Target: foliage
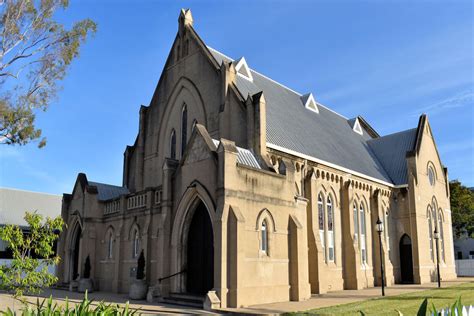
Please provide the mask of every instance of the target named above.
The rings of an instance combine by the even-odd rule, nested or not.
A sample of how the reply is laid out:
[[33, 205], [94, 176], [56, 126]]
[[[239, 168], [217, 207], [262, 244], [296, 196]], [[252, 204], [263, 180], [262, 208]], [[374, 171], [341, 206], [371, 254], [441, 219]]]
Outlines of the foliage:
[[453, 233], [456, 239], [465, 236], [469, 237], [474, 238], [474, 192], [468, 188], [464, 186], [457, 180], [450, 181], [450, 198], [452, 215], [453, 227]]
[[138, 259], [138, 263], [137, 270], [136, 278], [139, 280], [143, 280], [145, 276], [145, 259], [143, 250], [142, 250]]
[[47, 316], [52, 315], [66, 315], [70, 316], [81, 315], [95, 315], [106, 316], [110, 315], [119, 316], [132, 316], [137, 314], [137, 310], [131, 309], [129, 307], [129, 302], [127, 301], [124, 307], [118, 305], [107, 304], [102, 301], [97, 304], [97, 306], [92, 305], [93, 300], [88, 300], [87, 293], [86, 292], [83, 300], [78, 304], [70, 304], [68, 298], [66, 298], [65, 305], [61, 306], [54, 302], [51, 295], [48, 299], [44, 299], [40, 302], [38, 298], [36, 304], [33, 308], [28, 302], [23, 301], [22, 304], [21, 312], [15, 312], [9, 308], [4, 311], [0, 311], [0, 315], [9, 316], [14, 316], [18, 315], [27, 316], [43, 315]]
[[58, 278], [48, 272], [48, 266], [58, 264], [60, 260], [59, 256], [54, 255], [54, 243], [58, 238], [58, 234], [62, 229], [63, 225], [63, 221], [61, 217], [52, 219], [48, 217], [43, 221], [43, 216], [39, 214], [26, 212], [24, 218], [28, 225], [29, 231], [24, 233], [20, 227], [16, 225], [7, 225], [0, 228], [0, 237], [8, 246], [12, 252], [13, 258], [11, 262], [0, 266], [0, 288], [10, 291], [13, 291], [15, 296], [21, 296], [24, 292], [33, 293], [39, 293], [42, 288], [50, 286], [56, 282]]
[[91, 267], [89, 254], [86, 258], [85, 262], [84, 267], [83, 277], [86, 279], [90, 278], [90, 273]]
[[[59, 87], [57, 83], [65, 77], [67, 70], [74, 58], [78, 57], [80, 47], [85, 41], [89, 34], [96, 32], [96, 23], [89, 19], [85, 19], [76, 23], [68, 30], [60, 23], [56, 22], [54, 18], [60, 8], [66, 10], [69, 4], [68, 0], [6, 0], [0, 2], [0, 144], [16, 144], [23, 145], [41, 137], [41, 129], [37, 129], [35, 125], [35, 110], [41, 110], [45, 111], [56, 96]], [[45, 145], [44, 137], [39, 144], [39, 148]]]

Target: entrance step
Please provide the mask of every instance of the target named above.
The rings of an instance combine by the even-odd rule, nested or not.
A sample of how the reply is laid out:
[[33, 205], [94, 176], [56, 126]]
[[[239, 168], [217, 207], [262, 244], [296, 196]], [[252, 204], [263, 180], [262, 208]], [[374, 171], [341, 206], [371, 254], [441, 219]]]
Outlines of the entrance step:
[[184, 293], [170, 293], [169, 297], [163, 297], [163, 302], [166, 303], [176, 305], [186, 306], [191, 307], [203, 308], [204, 298], [206, 297], [202, 296]]
[[69, 283], [57, 283], [53, 285], [52, 288], [62, 290], [67, 290], [65, 291], [69, 290]]

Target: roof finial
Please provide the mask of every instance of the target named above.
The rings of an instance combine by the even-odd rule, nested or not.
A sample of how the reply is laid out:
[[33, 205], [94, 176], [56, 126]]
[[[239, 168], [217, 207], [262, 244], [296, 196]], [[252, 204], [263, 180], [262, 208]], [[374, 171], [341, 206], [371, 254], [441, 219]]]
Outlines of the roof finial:
[[179, 24], [183, 26], [188, 25], [193, 26], [193, 19], [192, 14], [190, 9], [181, 9], [179, 18], [178, 20]]

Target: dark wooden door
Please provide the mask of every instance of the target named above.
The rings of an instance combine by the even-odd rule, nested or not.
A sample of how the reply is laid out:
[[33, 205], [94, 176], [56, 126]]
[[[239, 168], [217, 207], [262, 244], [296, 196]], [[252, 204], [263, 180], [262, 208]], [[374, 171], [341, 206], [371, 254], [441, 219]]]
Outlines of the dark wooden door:
[[413, 283], [413, 268], [412, 249], [411, 238], [406, 234], [401, 237], [400, 243], [400, 259], [401, 275], [401, 279], [402, 283]]
[[201, 202], [195, 210], [188, 233], [187, 248], [186, 289], [188, 293], [201, 295], [205, 295], [208, 291], [212, 289], [214, 281], [213, 276], [214, 271], [213, 240], [213, 233], [211, 221], [205, 205]]

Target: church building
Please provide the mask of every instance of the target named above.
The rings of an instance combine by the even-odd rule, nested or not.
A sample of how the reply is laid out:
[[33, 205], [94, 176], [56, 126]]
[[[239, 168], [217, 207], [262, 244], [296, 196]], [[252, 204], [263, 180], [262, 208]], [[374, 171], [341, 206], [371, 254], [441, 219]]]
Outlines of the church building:
[[[233, 59], [206, 45], [194, 28], [191, 10], [181, 10], [178, 20], [178, 30], [155, 91], [148, 106], [141, 106], [138, 113], [139, 130], [134, 144], [124, 149], [123, 184], [118, 186], [90, 181], [85, 174], [79, 174], [71, 194], [63, 195], [62, 216], [67, 225], [60, 238], [59, 251], [62, 261], [57, 271], [61, 283], [70, 284], [83, 277], [86, 258], [90, 260], [90, 277], [96, 290], [127, 293], [136, 273], [138, 258], [142, 250], [145, 258], [145, 279], [149, 300], [169, 302], [197, 298], [209, 309], [246, 306], [263, 303], [306, 300], [313, 294], [349, 289], [359, 289], [381, 285], [381, 259], [385, 267], [385, 284], [432, 282], [437, 278], [436, 262], [439, 257], [441, 279], [446, 280], [456, 278], [453, 245], [447, 168], [442, 164], [427, 116], [422, 114], [414, 128], [381, 137], [362, 116], [347, 118], [322, 105], [311, 91], [297, 92], [255, 71], [251, 61], [244, 58]], [[376, 222], [382, 221], [381, 252]]]

